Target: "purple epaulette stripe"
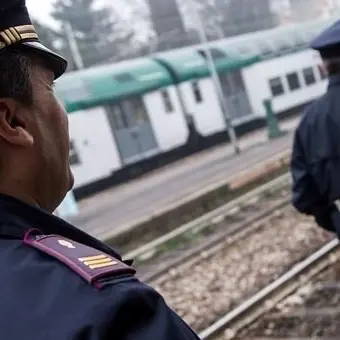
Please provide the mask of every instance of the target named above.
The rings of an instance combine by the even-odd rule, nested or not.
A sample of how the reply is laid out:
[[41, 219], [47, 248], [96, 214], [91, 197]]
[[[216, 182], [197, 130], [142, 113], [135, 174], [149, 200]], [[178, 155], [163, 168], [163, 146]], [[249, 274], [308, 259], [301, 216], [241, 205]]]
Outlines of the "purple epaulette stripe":
[[38, 229], [32, 229], [26, 234], [23, 242], [26, 245], [37, 249], [57, 259], [70, 268], [89, 283], [94, 285], [98, 288], [101, 288], [99, 283], [96, 281], [102, 278], [112, 276], [119, 274], [135, 274], [135, 270], [129, 266], [115, 258], [103, 252], [58, 235], [43, 235]]
[[[56, 251], [47, 247], [46, 246], [35, 241], [30, 241], [24, 240], [24, 243], [40, 250], [49, 255], [56, 258], [65, 264], [70, 267], [77, 273], [90, 283], [91, 283], [91, 276], [80, 268], [81, 267], [77, 266], [71, 262], [68, 258]], [[45, 238], [49, 236], [44, 237]]]

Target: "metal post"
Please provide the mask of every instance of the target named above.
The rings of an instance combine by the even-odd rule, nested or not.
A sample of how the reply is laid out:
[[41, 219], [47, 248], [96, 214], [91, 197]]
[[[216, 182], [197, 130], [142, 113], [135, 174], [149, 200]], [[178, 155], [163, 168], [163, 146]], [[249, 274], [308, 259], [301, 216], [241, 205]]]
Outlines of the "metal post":
[[240, 150], [237, 139], [235, 131], [230, 118], [228, 114], [224, 98], [222, 87], [220, 81], [210, 49], [208, 45], [208, 41], [200, 16], [199, 12], [196, 7], [194, 3], [192, 3], [192, 11], [196, 17], [197, 27], [199, 33], [200, 39], [204, 47], [207, 58], [207, 62], [209, 69], [210, 73], [211, 73], [214, 85], [222, 111], [224, 119], [226, 124], [229, 137], [234, 148], [236, 154], [240, 154]]
[[65, 25], [65, 30], [68, 41], [73, 58], [76, 65], [77, 69], [82, 69], [84, 68], [84, 64], [78, 47], [71, 24], [68, 22], [66, 22]]

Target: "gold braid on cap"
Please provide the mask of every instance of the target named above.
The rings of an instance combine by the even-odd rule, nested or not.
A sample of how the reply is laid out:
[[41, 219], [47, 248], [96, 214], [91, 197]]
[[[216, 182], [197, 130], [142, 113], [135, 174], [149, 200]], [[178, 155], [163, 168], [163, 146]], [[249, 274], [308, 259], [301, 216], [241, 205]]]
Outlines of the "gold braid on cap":
[[11, 27], [0, 32], [0, 49], [2, 49], [11, 45], [27, 40], [38, 40], [38, 36], [35, 29], [33, 25], [20, 25], [22, 26]]

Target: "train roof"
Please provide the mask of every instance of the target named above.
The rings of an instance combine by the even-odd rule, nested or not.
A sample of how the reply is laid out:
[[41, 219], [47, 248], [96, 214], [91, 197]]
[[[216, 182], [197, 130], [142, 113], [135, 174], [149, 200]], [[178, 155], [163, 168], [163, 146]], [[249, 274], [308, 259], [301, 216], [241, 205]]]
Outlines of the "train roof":
[[173, 84], [173, 81], [169, 73], [159, 64], [151, 59], [144, 58], [129, 60], [115, 64], [103, 65], [73, 72], [67, 73], [56, 81], [56, 94], [64, 104], [68, 112], [76, 111], [100, 104], [106, 100], [115, 101], [131, 95], [136, 95]]
[[267, 30], [259, 31], [227, 39], [220, 40], [217, 45], [223, 46], [227, 50], [235, 50], [242, 54], [244, 57], [248, 55], [257, 55], [261, 60], [271, 58], [275, 58], [277, 57], [309, 48], [309, 45], [312, 39], [322, 30], [337, 20], [337, 18], [331, 18], [329, 19], [316, 20], [298, 24], [292, 24], [285, 26]]
[[[101, 104], [106, 101], [120, 100], [130, 96], [138, 95], [177, 83], [194, 79], [208, 77], [210, 73], [206, 62], [205, 47], [200, 44], [153, 55], [153, 56], [130, 60], [112, 64], [99, 66], [65, 74], [56, 83], [56, 93], [63, 102], [68, 112], [75, 111]], [[333, 18], [326, 20], [321, 20], [297, 24], [242, 35], [211, 42], [206, 46], [211, 50], [218, 72], [226, 72], [245, 67], [262, 60], [274, 58], [308, 48], [311, 40], [322, 30], [337, 19]]]
[[[219, 72], [226, 72], [245, 67], [262, 60], [281, 56], [308, 48], [310, 42], [316, 34], [337, 19], [332, 19], [313, 21], [300, 24], [293, 24], [277, 28], [255, 32], [211, 42], [207, 45], [215, 61], [216, 67]], [[172, 72], [177, 82], [181, 82], [196, 78], [207, 77], [210, 73], [207, 64], [204, 59], [206, 57], [205, 52], [206, 47], [201, 44], [156, 54], [153, 58], [160, 62]]]
[[[175, 82], [178, 83], [189, 80], [207, 77], [211, 74], [205, 59], [207, 58], [205, 49], [199, 47], [197, 48], [187, 48], [158, 54], [153, 58], [169, 69], [175, 79]], [[226, 50], [220, 46], [211, 46], [209, 49], [215, 63], [218, 72], [227, 72], [248, 66], [259, 61], [258, 55], [251, 55], [243, 56], [236, 51]]]

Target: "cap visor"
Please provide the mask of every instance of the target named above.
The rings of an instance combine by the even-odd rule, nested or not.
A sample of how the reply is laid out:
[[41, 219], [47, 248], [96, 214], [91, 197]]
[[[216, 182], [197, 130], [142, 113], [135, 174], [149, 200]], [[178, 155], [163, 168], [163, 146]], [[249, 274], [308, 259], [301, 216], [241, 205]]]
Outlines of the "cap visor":
[[47, 63], [48, 67], [50, 67], [55, 74], [55, 78], [59, 78], [66, 71], [67, 67], [67, 61], [61, 56], [55, 53], [49, 49], [47, 48], [39, 42], [35, 41], [27, 41], [22, 43], [22, 45], [26, 47], [31, 50], [31, 51], [40, 55]]

